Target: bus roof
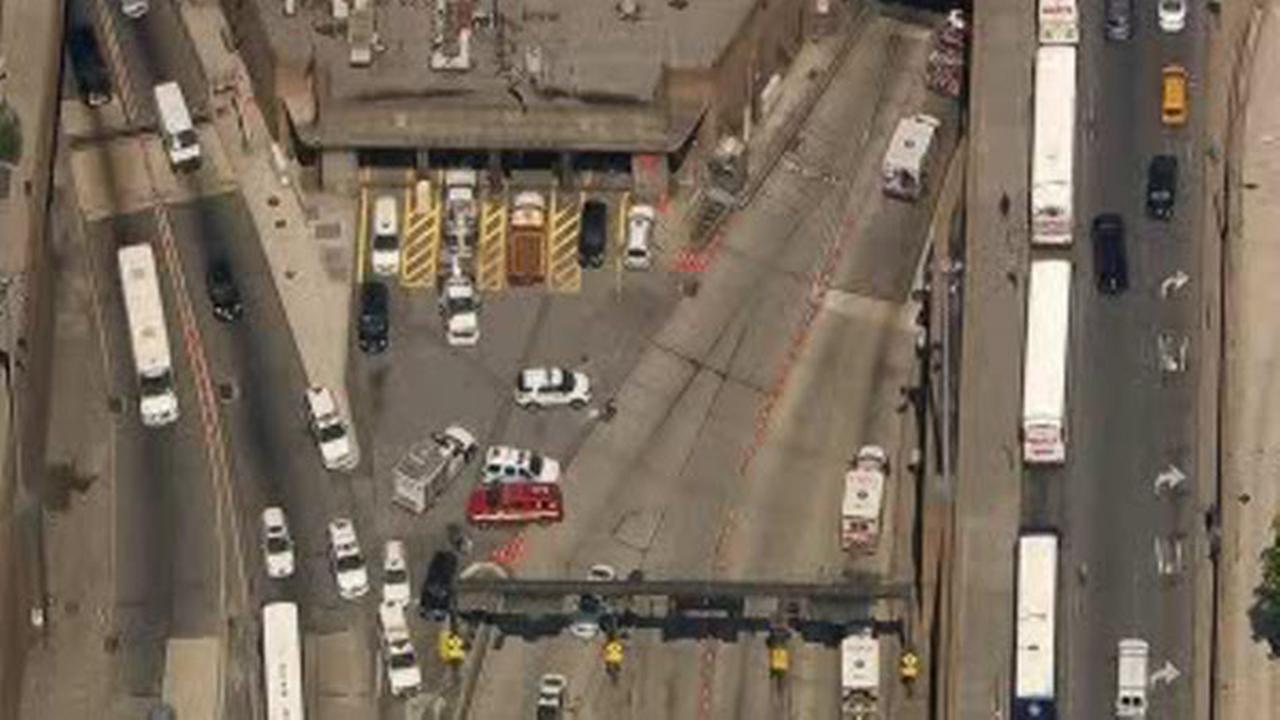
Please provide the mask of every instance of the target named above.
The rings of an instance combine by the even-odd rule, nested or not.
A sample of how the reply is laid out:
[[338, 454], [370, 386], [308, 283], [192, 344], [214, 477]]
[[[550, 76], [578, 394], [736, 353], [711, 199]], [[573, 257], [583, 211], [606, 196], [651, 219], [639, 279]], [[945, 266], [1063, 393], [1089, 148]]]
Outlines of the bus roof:
[[1049, 184], [1062, 184], [1068, 196], [1072, 187], [1076, 107], [1076, 48], [1069, 46], [1045, 46], [1037, 51], [1035, 68], [1034, 125], [1032, 164], [1032, 186], [1039, 187]]
[[139, 374], [148, 376], [169, 371], [172, 367], [156, 263], [151, 247], [145, 243], [122, 246], [117, 252], [122, 289], [135, 360]]
[[1018, 542], [1015, 644], [1015, 696], [1019, 698], [1053, 698], [1055, 694], [1056, 616], [1058, 537], [1048, 531], [1021, 534]]
[[263, 643], [263, 673], [268, 720], [304, 720], [300, 633], [298, 619], [298, 606], [291, 602], [273, 602], [264, 605], [262, 611]]
[[1044, 259], [1032, 261], [1029, 285], [1024, 364], [1023, 419], [1044, 417], [1059, 418], [1064, 414], [1070, 302], [1071, 262], [1063, 259]]

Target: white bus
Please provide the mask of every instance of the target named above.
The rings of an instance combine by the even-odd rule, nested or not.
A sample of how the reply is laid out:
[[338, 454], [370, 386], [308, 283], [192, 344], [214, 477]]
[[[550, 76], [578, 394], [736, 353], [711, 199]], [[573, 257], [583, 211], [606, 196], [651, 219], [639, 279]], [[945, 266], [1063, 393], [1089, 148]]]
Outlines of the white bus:
[[1074, 149], [1076, 122], [1076, 48], [1069, 46], [1046, 46], [1037, 51], [1035, 68], [1031, 195], [1032, 244], [1068, 246], [1072, 241]]
[[198, 136], [179, 84], [171, 81], [154, 86], [154, 95], [165, 143], [165, 147], [171, 164], [176, 169], [191, 169], [200, 165], [201, 153]]
[[1023, 401], [1021, 434], [1024, 464], [1059, 464], [1065, 462], [1067, 449], [1066, 414], [1067, 361], [1070, 323], [1071, 261], [1063, 259], [1032, 260], [1029, 281], [1023, 371]]
[[1056, 717], [1056, 610], [1058, 571], [1058, 537], [1053, 531], [1028, 531], [1020, 534], [1017, 547], [1016, 608], [1013, 720], [1051, 720]]
[[287, 602], [273, 602], [263, 606], [262, 616], [263, 638], [263, 671], [267, 714], [267, 720], [304, 720], [300, 635], [297, 604]]
[[147, 427], [161, 427], [175, 422], [179, 416], [179, 406], [174, 384], [172, 360], [156, 263], [151, 247], [146, 242], [122, 246], [116, 251], [136, 376], [140, 390], [139, 410], [142, 422]]

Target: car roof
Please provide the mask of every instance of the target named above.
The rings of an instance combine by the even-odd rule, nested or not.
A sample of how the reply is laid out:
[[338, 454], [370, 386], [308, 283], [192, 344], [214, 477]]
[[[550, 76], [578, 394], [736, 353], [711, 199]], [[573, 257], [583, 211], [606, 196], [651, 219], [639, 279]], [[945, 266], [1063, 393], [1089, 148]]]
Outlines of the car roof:
[[521, 371], [522, 383], [528, 386], [541, 385], [555, 385], [562, 381], [566, 371], [558, 367], [537, 367], [533, 368], [527, 368]]
[[315, 386], [307, 389], [306, 394], [308, 402], [313, 413], [317, 415], [324, 415], [332, 413], [336, 413], [336, 403], [332, 391], [326, 387], [320, 386]]
[[355, 532], [353, 522], [348, 518], [337, 518], [329, 522], [328, 528], [330, 534], [336, 543], [355, 541]]
[[397, 540], [386, 540], [384, 548], [384, 554], [387, 561], [395, 560], [402, 563], [404, 561], [405, 550], [403, 541]]
[[282, 526], [286, 524], [285, 514], [282, 508], [277, 506], [267, 506], [262, 513], [262, 519], [264, 523], [272, 525], [278, 525]]

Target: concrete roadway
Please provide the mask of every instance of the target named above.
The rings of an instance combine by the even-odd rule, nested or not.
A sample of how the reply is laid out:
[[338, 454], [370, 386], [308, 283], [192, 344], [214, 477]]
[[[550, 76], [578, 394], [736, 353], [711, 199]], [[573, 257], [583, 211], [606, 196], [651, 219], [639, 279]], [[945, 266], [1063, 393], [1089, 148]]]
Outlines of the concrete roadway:
[[129, 19], [121, 14], [118, 0], [77, 0], [81, 3], [98, 3], [110, 18], [121, 53], [129, 67], [129, 78], [114, 77], [117, 87], [127, 82], [135, 107], [129, 109], [136, 115], [130, 119], [137, 125], [152, 128], [159, 122], [152, 90], [155, 85], [168, 81], [178, 81], [193, 117], [198, 120], [207, 114], [208, 87], [201, 66], [173, 2], [151, 1], [148, 13], [141, 18]]
[[[1194, 474], [1198, 433], [1214, 431], [1197, 423], [1196, 378], [1201, 367], [1197, 315], [1204, 278], [1200, 275], [1204, 96], [1198, 85], [1202, 78], [1205, 29], [1201, 4], [1189, 3], [1186, 31], [1174, 36], [1158, 31], [1154, 6], [1136, 5], [1136, 35], [1127, 43], [1110, 43], [1102, 38], [1101, 4], [1084, 4], [1079, 73], [1078, 184], [1072, 336], [1069, 381], [1070, 433], [1068, 463], [1064, 471], [1029, 471], [1024, 492], [1024, 522], [1051, 522], [1063, 529], [1061, 659], [1066, 666], [1061, 696], [1065, 718], [1109, 717], [1115, 701], [1115, 642], [1124, 637], [1139, 637], [1151, 642], [1153, 672], [1170, 660], [1184, 675], [1170, 687], [1158, 684], [1150, 692], [1151, 715], [1184, 719], [1194, 716], [1189, 678], [1193, 668], [1195, 575], [1209, 571], [1201, 508], [1197, 506]], [[1089, 233], [1091, 218], [1104, 210], [1125, 216], [1132, 288], [1116, 298], [1097, 292]], [[1172, 223], [1148, 220], [1145, 214], [1146, 167], [1156, 153], [1173, 153], [1179, 160], [1178, 200]], [[1178, 130], [1163, 128], [1160, 121], [1160, 68], [1173, 60], [1185, 65], [1190, 75], [1190, 124]], [[1156, 334], [1163, 329], [1190, 335], [1187, 372], [1164, 376], [1157, 366]], [[1185, 536], [1181, 573], [1162, 578], [1156, 569], [1155, 541], [1176, 534]], [[1187, 491], [1173, 499], [1154, 496], [1155, 475], [1173, 463], [1188, 471]], [[1191, 283], [1172, 299], [1160, 299], [1160, 281], [1179, 269], [1190, 274]]]
[[[215, 193], [222, 185], [207, 168], [178, 180], [185, 190], [201, 197], [167, 209], [187, 291], [220, 408], [230, 487], [214, 486], [186, 345], [170, 278], [163, 282], [183, 417], [173, 429], [146, 432], [135, 421], [136, 390], [113, 252], [118, 243], [150, 241], [157, 250], [155, 217], [148, 211], [91, 224], [88, 243], [94, 252], [93, 274], [110, 356], [112, 397], [120, 398], [126, 413], [116, 452], [117, 598], [125, 693], [158, 696], [163, 673], [164, 641], [169, 637], [215, 635], [230, 626], [231, 642], [227, 692], [229, 717], [252, 717], [261, 713], [255, 613], [263, 600], [291, 598], [304, 604], [306, 628], [320, 630], [350, 627], [359, 615], [337, 598], [328, 564], [324, 524], [333, 515], [352, 512], [350, 478], [326, 475], [304, 425], [302, 367], [252, 223], [239, 193]], [[112, 2], [107, 5], [128, 73], [117, 73], [116, 83], [130, 83], [142, 123], [152, 122], [151, 85], [177, 75], [197, 112], [207, 93], [186, 34], [170, 3], [160, 2], [138, 23], [122, 18]], [[269, 583], [262, 572], [258, 536], [258, 513], [268, 502], [285, 505], [298, 547], [298, 573], [290, 581]], [[218, 254], [232, 260], [246, 307], [245, 317], [233, 326], [217, 322], [210, 313], [204, 280], [207, 261]], [[237, 509], [218, 528], [215, 492]], [[227, 583], [229, 626], [223, 618], [220, 582]]]
[[[835, 580], [844, 571], [832, 509], [839, 501], [841, 471], [851, 449], [860, 442], [882, 442], [899, 454], [902, 419], [891, 411], [910, 368], [910, 315], [902, 305], [917, 265], [927, 219], [925, 209], [882, 200], [877, 184], [879, 160], [898, 117], [923, 106], [920, 70], [928, 47], [924, 31], [877, 18], [806, 126], [797, 150], [780, 164], [754, 205], [735, 220], [696, 297], [681, 302], [620, 389], [618, 418], [588, 435], [567, 480], [568, 518], [557, 528], [528, 531], [523, 576], [581, 576], [592, 563], [609, 562], [623, 574], [639, 568], [652, 577], [705, 576]], [[569, 675], [572, 707], [587, 717], [832, 717], [838, 692], [835, 653], [821, 649], [799, 651], [790, 688], [781, 699], [769, 693], [762, 641], [744, 638], [707, 660], [708, 645], [685, 641], [663, 644], [648, 635], [632, 637], [622, 681], [615, 687], [604, 678], [598, 639], [587, 644], [568, 636], [530, 644], [513, 638], [486, 656], [469, 715], [479, 718], [523, 718], [533, 707], [538, 677], [546, 671]], [[797, 334], [814, 274], [829, 265], [835, 282], [800, 354]], [[759, 412], [775, 397], [768, 432], [760, 435]]]

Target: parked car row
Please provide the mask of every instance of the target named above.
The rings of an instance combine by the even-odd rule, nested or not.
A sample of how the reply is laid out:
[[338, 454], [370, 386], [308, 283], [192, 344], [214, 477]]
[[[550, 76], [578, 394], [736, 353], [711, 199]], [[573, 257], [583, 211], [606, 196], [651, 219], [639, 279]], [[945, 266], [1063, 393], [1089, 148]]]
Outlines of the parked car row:
[[[401, 540], [386, 540], [383, 551], [382, 596], [378, 609], [379, 624], [389, 686], [393, 696], [402, 697], [416, 693], [423, 683], [404, 611], [412, 601], [412, 595], [407, 556], [404, 544]], [[327, 526], [330, 564], [338, 594], [343, 599], [356, 601], [368, 594], [370, 586], [367, 566], [353, 520], [346, 517], [339, 517], [330, 521]], [[284, 510], [277, 506], [269, 506], [261, 513], [261, 538], [266, 575], [272, 579], [284, 579], [294, 575], [296, 563], [294, 544]]]

